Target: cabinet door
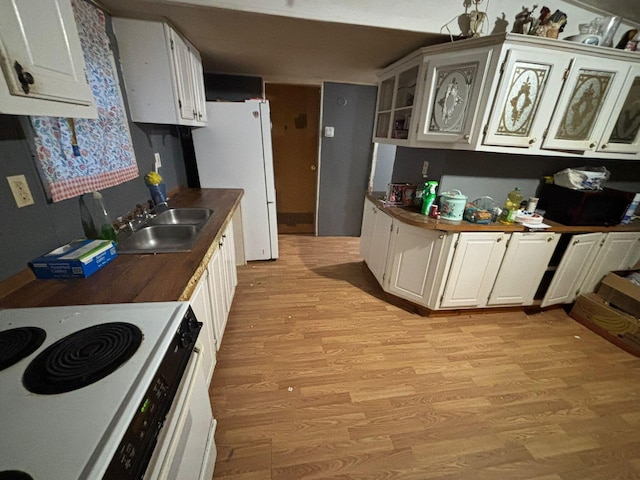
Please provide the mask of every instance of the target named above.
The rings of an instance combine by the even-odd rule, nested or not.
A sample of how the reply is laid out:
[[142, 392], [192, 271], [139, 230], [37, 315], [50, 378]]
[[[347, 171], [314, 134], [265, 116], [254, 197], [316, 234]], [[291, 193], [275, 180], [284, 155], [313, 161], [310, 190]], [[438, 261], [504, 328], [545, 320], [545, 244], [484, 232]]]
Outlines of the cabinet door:
[[93, 96], [86, 80], [85, 65], [70, 0], [35, 1], [31, 0], [15, 0], [0, 3], [0, 59], [9, 90], [11, 95], [32, 97], [88, 105], [93, 104]]
[[596, 149], [604, 133], [605, 127], [614, 107], [618, 95], [621, 90], [627, 75], [628, 65], [622, 62], [611, 60], [605, 62], [601, 59], [584, 56], [575, 58], [568, 78], [560, 94], [556, 114], [552, 116], [547, 135], [543, 143], [543, 148], [554, 149], [586, 151]]
[[628, 74], [611, 116], [609, 117], [602, 142], [599, 147], [600, 151], [619, 153], [636, 153], [640, 152], [640, 66], [631, 66]]
[[192, 120], [196, 119], [197, 111], [196, 113], [195, 96], [193, 86], [193, 74], [191, 54], [188, 44], [170, 26], [165, 25], [169, 32], [174, 63], [178, 104], [180, 117], [185, 120]]
[[372, 236], [370, 258], [368, 265], [370, 269], [380, 284], [383, 285], [385, 280], [385, 274], [392, 224], [392, 218], [377, 208], [374, 214], [375, 221]]
[[390, 138], [391, 117], [392, 115], [393, 99], [395, 91], [395, 74], [392, 74], [389, 78], [383, 79], [380, 83], [378, 89], [378, 95], [376, 113], [376, 119], [374, 131], [374, 139], [384, 140]]
[[222, 260], [224, 267], [224, 285], [225, 311], [225, 315], [228, 316], [232, 304], [237, 282], [237, 272], [235, 262], [233, 231], [233, 226], [231, 222], [225, 230], [222, 236], [221, 247]]
[[558, 52], [551, 55], [541, 56], [539, 49], [520, 47], [509, 50], [502, 68], [502, 73], [493, 108], [486, 130], [484, 143], [488, 145], [508, 146], [528, 148], [539, 147], [555, 106], [558, 91], [562, 86], [564, 73], [570, 64], [571, 58]]
[[473, 233], [461, 233], [455, 251], [447, 283], [441, 303], [441, 307], [477, 307], [486, 305], [491, 290], [494, 284], [506, 247], [508, 236], [500, 232], [475, 232]]
[[591, 265], [585, 278], [579, 290], [581, 294], [593, 292], [604, 276], [610, 271], [631, 269], [637, 261], [640, 250], [640, 233], [634, 232], [612, 232], [605, 235], [594, 261]]
[[487, 48], [462, 54], [438, 55], [429, 58], [424, 93], [425, 102], [420, 117], [417, 140], [423, 142], [470, 143], [470, 137], [476, 118], [481, 90], [485, 84], [487, 67], [492, 51]]
[[426, 229], [397, 222], [391, 239], [389, 257], [390, 265], [389, 269], [388, 291], [398, 296], [422, 305], [429, 306], [432, 297], [438, 270], [441, 260], [443, 241], [446, 235], [442, 232]]
[[532, 305], [535, 294], [545, 272], [560, 237], [560, 234], [544, 233], [513, 233], [508, 243], [505, 255], [487, 305]]
[[574, 235], [560, 262], [541, 304], [541, 307], [562, 303], [569, 303], [573, 301], [578, 293], [578, 289], [585, 277], [591, 262], [596, 253], [603, 235], [602, 233], [593, 233], [591, 234]]
[[214, 333], [216, 341], [216, 348], [219, 350], [226, 325], [225, 298], [225, 288], [224, 267], [220, 248], [217, 248], [213, 254], [208, 267], [209, 277], [209, 289], [211, 297], [212, 313], [212, 321], [214, 328]]
[[360, 254], [366, 263], [369, 263], [370, 259], [373, 230], [375, 220], [374, 216], [377, 208], [372, 202], [365, 198], [363, 212], [363, 218], [360, 239]]
[[203, 123], [207, 123], [206, 97], [204, 85], [204, 77], [201, 57], [198, 51], [193, 48], [190, 48], [191, 68], [194, 96], [194, 104], [196, 111], [197, 120]]
[[203, 352], [202, 362], [203, 370], [208, 385], [211, 379], [216, 362], [216, 343], [212, 313], [212, 307], [211, 298], [209, 290], [209, 274], [206, 270], [195, 288], [189, 302], [198, 321], [202, 322], [203, 326], [198, 339], [203, 345]]

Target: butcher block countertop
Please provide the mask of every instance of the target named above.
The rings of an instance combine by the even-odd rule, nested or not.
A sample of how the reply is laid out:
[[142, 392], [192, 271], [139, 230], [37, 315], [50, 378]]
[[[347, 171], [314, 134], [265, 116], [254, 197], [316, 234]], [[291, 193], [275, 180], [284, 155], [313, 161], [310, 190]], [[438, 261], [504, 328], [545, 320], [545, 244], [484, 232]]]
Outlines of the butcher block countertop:
[[[367, 198], [373, 202], [391, 216], [407, 224], [429, 229], [452, 232], [489, 232], [493, 231], [506, 232], [525, 232], [531, 230], [517, 223], [509, 225], [497, 222], [489, 224], [477, 224], [463, 220], [459, 221], [452, 221], [441, 219], [435, 219], [421, 214], [417, 207], [392, 206], [386, 205], [375, 192], [371, 194], [367, 194]], [[544, 230], [548, 232], [567, 233], [610, 232], [631, 232], [640, 231], [640, 222], [634, 222], [627, 225], [619, 225], [610, 227], [602, 226], [568, 226], [546, 219], [543, 222], [551, 227]], [[541, 228], [533, 231], [544, 231]]]
[[205, 270], [223, 232], [240, 203], [243, 193], [242, 189], [180, 189], [169, 200], [170, 207], [206, 207], [214, 210], [208, 222], [201, 231], [195, 245], [189, 253], [138, 254], [120, 254], [111, 262], [88, 278], [81, 279], [43, 280], [35, 279], [31, 270], [26, 270], [0, 283], [0, 308], [56, 306], [65, 305], [99, 304], [166, 301], [185, 301], [189, 299], [194, 287]]

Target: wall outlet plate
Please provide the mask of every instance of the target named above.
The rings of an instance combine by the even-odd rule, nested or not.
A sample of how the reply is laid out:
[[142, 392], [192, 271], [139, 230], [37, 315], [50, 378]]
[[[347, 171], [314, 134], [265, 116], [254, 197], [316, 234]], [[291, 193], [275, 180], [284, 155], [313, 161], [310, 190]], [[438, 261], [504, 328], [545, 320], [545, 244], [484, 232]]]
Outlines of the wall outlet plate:
[[24, 175], [15, 175], [6, 177], [15, 200], [18, 207], [19, 208], [31, 205], [35, 203], [29, 188], [28, 184]]
[[426, 177], [428, 172], [429, 162], [425, 160], [423, 163], [422, 172], [422, 176], [425, 177]]

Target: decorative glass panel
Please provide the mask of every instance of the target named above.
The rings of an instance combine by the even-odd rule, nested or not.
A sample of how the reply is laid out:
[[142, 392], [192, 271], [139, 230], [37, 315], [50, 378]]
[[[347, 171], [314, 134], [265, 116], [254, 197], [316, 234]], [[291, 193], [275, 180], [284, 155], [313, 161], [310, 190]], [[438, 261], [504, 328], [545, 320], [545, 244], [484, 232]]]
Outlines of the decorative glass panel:
[[610, 143], [629, 144], [634, 143], [640, 129], [640, 77], [636, 77], [633, 82], [624, 103], [614, 129], [609, 140]]
[[418, 71], [419, 67], [417, 66], [401, 73], [398, 77], [398, 83], [395, 108], [400, 108], [413, 106], [414, 102]]
[[429, 132], [438, 132], [459, 134], [464, 131], [465, 123], [471, 95], [479, 66], [478, 62], [468, 63], [469, 64], [455, 65], [445, 68], [439, 68], [437, 71], [435, 91], [435, 95], [432, 106], [432, 112], [429, 125]]
[[614, 72], [606, 72], [591, 70], [581, 70], [578, 76], [576, 85], [572, 93], [555, 138], [567, 140], [588, 140], [591, 135], [592, 130], [615, 74]]
[[496, 133], [498, 135], [521, 137], [528, 137], [546, 84], [551, 67], [547, 65], [536, 65], [521, 63], [516, 63], [508, 88], [508, 92], [505, 98], [505, 102], [502, 106], [500, 121]]
[[389, 113], [381, 113], [383, 114], [378, 114], [377, 121], [376, 133], [376, 137], [381, 138], [387, 138], [389, 129], [391, 114]]

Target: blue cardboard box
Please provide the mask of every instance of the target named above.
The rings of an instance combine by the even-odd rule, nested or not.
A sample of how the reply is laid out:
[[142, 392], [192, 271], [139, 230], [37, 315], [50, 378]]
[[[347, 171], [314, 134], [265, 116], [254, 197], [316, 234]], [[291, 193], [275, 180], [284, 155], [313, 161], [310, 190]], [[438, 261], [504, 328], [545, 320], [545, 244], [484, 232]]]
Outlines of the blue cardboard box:
[[115, 243], [108, 240], [90, 240], [84, 239], [71, 242], [33, 260], [29, 264], [37, 278], [41, 279], [64, 278], [86, 278], [111, 261], [117, 256]]

